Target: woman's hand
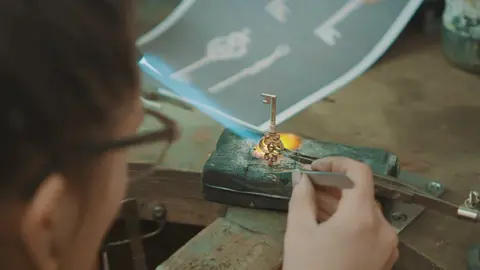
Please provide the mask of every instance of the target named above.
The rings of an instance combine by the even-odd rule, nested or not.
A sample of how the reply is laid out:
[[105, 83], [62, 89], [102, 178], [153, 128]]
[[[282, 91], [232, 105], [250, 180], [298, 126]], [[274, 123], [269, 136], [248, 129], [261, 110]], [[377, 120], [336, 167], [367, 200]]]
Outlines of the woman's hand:
[[362, 163], [347, 158], [331, 157], [315, 161], [312, 165], [313, 170], [344, 173], [354, 182], [354, 187], [350, 189], [340, 190], [332, 188], [320, 188], [313, 185], [306, 175], [294, 180], [295, 185], [290, 200], [286, 235], [285, 236], [283, 270], [382, 270], [391, 269], [398, 257], [398, 237], [395, 229], [385, 218], [374, 197], [374, 186], [372, 173], [370, 167]]

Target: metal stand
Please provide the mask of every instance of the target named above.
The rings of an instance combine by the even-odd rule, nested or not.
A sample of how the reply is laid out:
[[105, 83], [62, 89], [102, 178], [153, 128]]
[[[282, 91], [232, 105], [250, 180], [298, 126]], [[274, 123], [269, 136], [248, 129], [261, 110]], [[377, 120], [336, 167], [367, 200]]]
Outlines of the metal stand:
[[[166, 211], [164, 207], [149, 201], [135, 198], [127, 198], [122, 203], [122, 208], [116, 223], [119, 222], [124, 224], [125, 230], [124, 235], [122, 235], [122, 239], [113, 239], [107, 238], [100, 253], [100, 268], [103, 270], [111, 270], [110, 267], [112, 264], [109, 257], [111, 248], [125, 246], [128, 244], [131, 256], [131, 269], [136, 270], [147, 270], [148, 268], [143, 244], [143, 240], [158, 234], [163, 228], [166, 222]], [[140, 225], [142, 220], [150, 220], [156, 222], [158, 226], [153, 231], [147, 232], [143, 232]], [[124, 269], [129, 269], [128, 267]]]

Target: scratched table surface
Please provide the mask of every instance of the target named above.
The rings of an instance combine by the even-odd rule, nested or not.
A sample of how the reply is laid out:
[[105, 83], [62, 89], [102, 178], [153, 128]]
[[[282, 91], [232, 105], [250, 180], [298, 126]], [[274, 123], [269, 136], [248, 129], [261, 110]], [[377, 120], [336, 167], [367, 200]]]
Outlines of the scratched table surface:
[[[470, 189], [480, 189], [480, 126], [478, 122], [480, 115], [480, 77], [466, 73], [451, 67], [444, 61], [438, 37], [426, 37], [414, 31], [401, 37], [383, 58], [365, 74], [354, 81], [342, 90], [321, 102], [315, 104], [283, 124], [280, 129], [315, 138], [347, 144], [380, 147], [398, 153], [403, 169], [440, 181], [448, 188], [445, 198], [457, 203], [461, 202]], [[480, 225], [444, 216], [428, 210], [400, 235], [401, 240], [412, 249], [443, 269], [452, 270], [465, 270], [465, 258], [467, 246], [480, 242]], [[183, 131], [183, 137], [170, 151], [162, 167], [180, 171], [200, 172], [203, 165], [223, 128], [207, 116], [197, 111], [188, 111], [166, 104], [162, 110], [178, 121]], [[168, 204], [170, 221], [207, 225], [223, 214], [220, 205], [201, 201], [201, 185], [190, 178], [186, 181], [155, 183], [159, 190], [152, 190]], [[401, 254], [401, 262], [406, 269], [417, 270], [430, 268], [419, 268], [415, 257], [406, 252]], [[132, 159], [143, 159], [154, 148], [133, 154]], [[154, 25], [149, 16], [139, 25]], [[229, 260], [236, 261], [233, 252]], [[277, 235], [275, 241], [279, 242], [281, 235]], [[180, 188], [172, 187], [179, 182]]]
[[[175, 24], [162, 32], [153, 31], [140, 38], [137, 44], [144, 53], [163, 59], [173, 69], [171, 77], [191, 82], [214, 103], [208, 106], [226, 113], [245, 125], [264, 131], [268, 128], [268, 108], [256, 102], [262, 92], [280, 95], [277, 104], [278, 113], [277, 121], [282, 122], [347, 83], [375, 62], [401, 30], [421, 2], [420, 0], [381, 0], [369, 5], [365, 0], [344, 0], [305, 1], [273, 0], [268, 1], [246, 0], [242, 1], [232, 0], [217, 1], [213, 0], [185, 0], [170, 19], [178, 18]], [[196, 102], [207, 103], [191, 97], [192, 93], [174, 89], [173, 93]], [[249, 104], [249, 110], [244, 109], [245, 104]]]

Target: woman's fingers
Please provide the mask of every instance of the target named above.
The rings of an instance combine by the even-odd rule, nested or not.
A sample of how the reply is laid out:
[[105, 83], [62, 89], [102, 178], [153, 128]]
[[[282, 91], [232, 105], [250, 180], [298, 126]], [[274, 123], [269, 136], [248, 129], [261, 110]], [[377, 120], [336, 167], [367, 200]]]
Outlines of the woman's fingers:
[[391, 251], [390, 255], [386, 262], [384, 269], [386, 270], [388, 269], [390, 270], [398, 259], [399, 257], [399, 252], [398, 248], [399, 240], [397, 231], [384, 217], [382, 213], [383, 224], [382, 228], [380, 230], [382, 231], [381, 235], [378, 236], [385, 241], [385, 244], [389, 246]]
[[318, 209], [323, 211], [330, 216], [334, 214], [336, 211], [338, 206], [339, 200], [339, 199], [334, 197], [332, 194], [322, 191], [317, 191], [315, 197]]
[[398, 248], [394, 248], [384, 268], [384, 270], [391, 270], [398, 259], [399, 257], [399, 252]]
[[323, 222], [327, 220], [331, 217], [331, 214], [326, 213], [323, 209], [318, 209], [317, 212], [317, 221], [318, 223]]
[[315, 186], [317, 191], [319, 191], [327, 193], [335, 198], [339, 200], [342, 196], [342, 192], [341, 189], [333, 187], [323, 187]]
[[317, 160], [312, 163], [311, 168], [315, 170], [339, 173], [342, 173], [349, 177], [354, 183], [354, 188], [342, 190], [342, 196], [336, 215], [346, 219], [357, 220], [364, 220], [367, 222], [372, 219], [373, 215], [376, 215], [375, 196], [372, 172], [369, 166], [360, 162], [348, 158], [340, 157], [328, 157], [323, 159]]
[[292, 173], [292, 178], [294, 185], [289, 203], [289, 206], [287, 218], [287, 227], [294, 230], [302, 230], [309, 227], [315, 227], [317, 224], [317, 210], [315, 189], [309, 178], [305, 175], [297, 173]]
[[313, 213], [323, 212], [324, 214], [317, 214], [317, 220], [319, 215], [324, 219], [326, 213], [329, 217], [336, 211], [341, 194], [340, 190], [336, 188], [314, 186], [311, 182], [307, 175], [295, 171], [292, 175], [292, 180], [294, 187], [290, 201], [289, 210], [293, 212], [291, 216], [296, 219], [301, 217], [295, 215], [311, 215], [314, 217]]

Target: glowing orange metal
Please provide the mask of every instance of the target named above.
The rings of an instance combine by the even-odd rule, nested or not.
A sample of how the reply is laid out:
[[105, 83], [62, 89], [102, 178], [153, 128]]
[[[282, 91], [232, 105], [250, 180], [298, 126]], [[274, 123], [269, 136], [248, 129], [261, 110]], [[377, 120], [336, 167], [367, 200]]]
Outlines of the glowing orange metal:
[[[299, 136], [289, 133], [277, 133], [280, 137], [280, 141], [281, 141], [285, 149], [292, 150], [292, 151], [296, 150], [301, 147], [302, 140]], [[258, 158], [264, 158], [265, 154], [266, 153], [262, 150], [266, 147], [261, 147], [261, 145], [265, 145], [264, 140], [260, 140], [259, 144], [254, 148], [254, 150], [253, 155]]]

